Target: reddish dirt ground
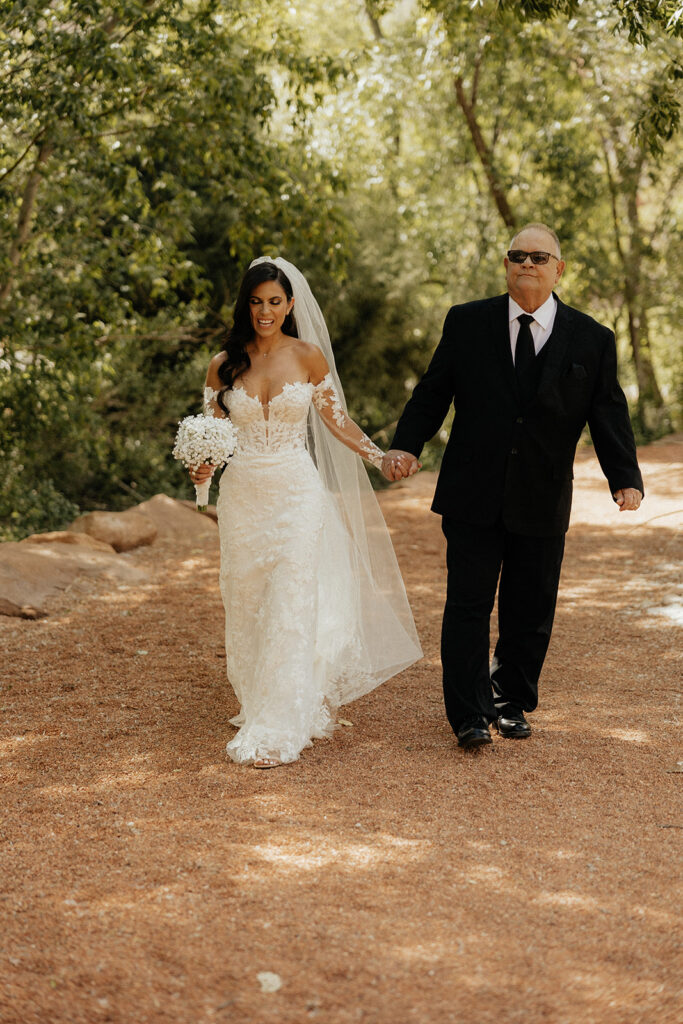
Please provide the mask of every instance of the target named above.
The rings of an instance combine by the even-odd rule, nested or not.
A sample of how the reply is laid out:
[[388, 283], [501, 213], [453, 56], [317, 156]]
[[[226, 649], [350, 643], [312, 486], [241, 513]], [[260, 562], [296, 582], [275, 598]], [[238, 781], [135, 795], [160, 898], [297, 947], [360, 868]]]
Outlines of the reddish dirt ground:
[[[567, 546], [556, 625], [530, 741], [501, 740], [474, 756], [458, 750], [442, 709], [438, 645], [444, 589], [444, 548], [438, 518], [428, 511], [434, 478], [425, 474], [381, 493], [425, 649], [425, 660], [342, 712], [352, 724], [306, 751], [297, 764], [266, 773], [235, 766], [224, 757], [236, 703], [226, 684], [215, 543], [158, 544], [125, 556], [148, 573], [140, 587], [82, 584], [61, 597], [44, 621], [0, 619], [3, 805], [0, 826], [0, 1020], [5, 1024], [246, 1024], [468, 1022], [475, 1024], [666, 1024], [683, 1019], [677, 953], [676, 869], [682, 824], [675, 799], [681, 783], [677, 707], [683, 603], [680, 593], [683, 437], [641, 450], [648, 495], [637, 514], [617, 514], [591, 451], [582, 451], [577, 462], [575, 512]], [[279, 976], [279, 990], [264, 991], [264, 971]]]

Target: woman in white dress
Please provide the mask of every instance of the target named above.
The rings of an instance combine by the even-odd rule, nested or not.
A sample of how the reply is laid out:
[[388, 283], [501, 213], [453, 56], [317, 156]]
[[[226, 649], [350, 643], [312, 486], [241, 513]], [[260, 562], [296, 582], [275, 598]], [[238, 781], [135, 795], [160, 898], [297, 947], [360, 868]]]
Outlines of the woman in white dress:
[[[205, 409], [218, 416], [229, 415], [238, 432], [237, 448], [221, 477], [217, 508], [221, 549], [220, 586], [226, 614], [227, 675], [242, 708], [233, 723], [240, 728], [226, 748], [234, 761], [265, 769], [296, 760], [312, 739], [332, 735], [338, 707], [364, 694], [420, 658], [422, 653], [387, 529], [360, 457], [381, 468], [383, 453], [347, 415], [324, 319], [303, 275], [294, 266], [279, 258], [254, 260], [243, 279], [224, 350], [211, 360], [206, 378]], [[202, 482], [213, 470], [207, 465], [190, 474], [194, 482]]]

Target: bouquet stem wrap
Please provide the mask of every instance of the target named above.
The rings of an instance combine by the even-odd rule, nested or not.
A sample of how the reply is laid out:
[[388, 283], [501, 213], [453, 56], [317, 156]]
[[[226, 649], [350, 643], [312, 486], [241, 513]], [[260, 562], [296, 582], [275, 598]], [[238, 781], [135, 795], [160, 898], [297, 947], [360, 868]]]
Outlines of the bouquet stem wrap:
[[211, 480], [210, 478], [201, 484], [195, 484], [196, 504], [199, 511], [205, 511], [208, 505]]

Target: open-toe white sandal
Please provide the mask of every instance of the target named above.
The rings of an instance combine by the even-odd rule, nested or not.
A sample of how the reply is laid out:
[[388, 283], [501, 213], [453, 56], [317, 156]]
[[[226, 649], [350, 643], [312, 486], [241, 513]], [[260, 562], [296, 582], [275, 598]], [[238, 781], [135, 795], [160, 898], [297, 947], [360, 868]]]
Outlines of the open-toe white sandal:
[[282, 765], [281, 761], [275, 758], [261, 757], [253, 761], [253, 767], [259, 769], [265, 769], [274, 768]]

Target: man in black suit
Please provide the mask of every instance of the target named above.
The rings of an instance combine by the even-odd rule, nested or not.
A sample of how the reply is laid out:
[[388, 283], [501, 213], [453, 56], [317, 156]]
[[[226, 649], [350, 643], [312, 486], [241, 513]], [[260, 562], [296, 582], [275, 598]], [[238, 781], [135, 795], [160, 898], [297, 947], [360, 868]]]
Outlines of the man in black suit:
[[[452, 402], [455, 414], [431, 509], [440, 514], [447, 543], [448, 585], [442, 632], [443, 685], [447, 717], [462, 747], [473, 748], [492, 742], [488, 725], [494, 721], [502, 737], [527, 738], [532, 730], [524, 715], [538, 707], [538, 681], [550, 639], [572, 496], [573, 463], [577, 442], [586, 423], [613, 497], [622, 511], [638, 509], [644, 492], [626, 400], [618, 382], [614, 333], [588, 316], [562, 303], [552, 292], [565, 267], [556, 233], [543, 224], [529, 224], [516, 234], [505, 259], [508, 294], [452, 307], [446, 317], [442, 337], [428, 368], [403, 411], [382, 470], [394, 481], [417, 471], [422, 447], [440, 428]], [[499, 634], [492, 663], [489, 667], [489, 628], [499, 582]]]

